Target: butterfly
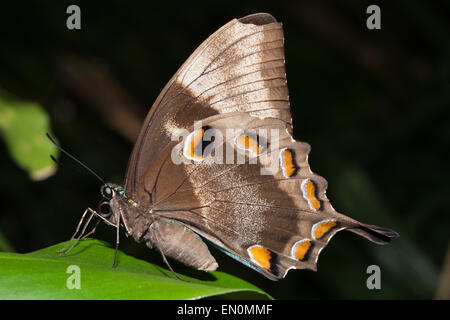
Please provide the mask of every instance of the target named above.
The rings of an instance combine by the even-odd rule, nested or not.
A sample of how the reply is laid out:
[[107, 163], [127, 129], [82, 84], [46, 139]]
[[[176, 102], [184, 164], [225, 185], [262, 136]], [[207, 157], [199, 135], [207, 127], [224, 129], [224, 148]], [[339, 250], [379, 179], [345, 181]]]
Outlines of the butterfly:
[[326, 196], [327, 180], [311, 171], [308, 162], [309, 144], [294, 140], [285, 69], [283, 26], [270, 14], [258, 13], [228, 22], [200, 45], [169, 81], [155, 101], [144, 122], [130, 158], [123, 186], [103, 182], [100, 190], [102, 198], [97, 211], [88, 208], [78, 226], [76, 235], [84, 218], [88, 217], [81, 233], [85, 238], [96, 230], [85, 233], [87, 224], [94, 217], [117, 229], [116, 252], [119, 241], [119, 228], [136, 240], [160, 251], [164, 258], [168, 256], [198, 270], [213, 271], [219, 266], [207, 247], [212, 244], [228, 255], [272, 280], [282, 279], [290, 269], [316, 269], [319, 254], [333, 236], [340, 230], [351, 231], [378, 244], [385, 244], [398, 235], [395, 231], [363, 223], [335, 211]]

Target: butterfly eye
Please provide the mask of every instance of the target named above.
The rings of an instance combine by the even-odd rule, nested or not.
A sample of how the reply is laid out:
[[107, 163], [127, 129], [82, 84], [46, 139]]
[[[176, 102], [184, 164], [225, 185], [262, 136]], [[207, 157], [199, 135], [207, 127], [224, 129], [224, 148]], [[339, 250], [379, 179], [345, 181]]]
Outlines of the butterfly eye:
[[110, 200], [113, 196], [113, 192], [112, 188], [106, 185], [104, 185], [103, 187], [102, 185], [101, 192], [102, 196], [106, 199]]
[[102, 217], [107, 218], [112, 214], [112, 211], [110, 205], [108, 201], [103, 201], [105, 202], [101, 202], [98, 207], [98, 211]]

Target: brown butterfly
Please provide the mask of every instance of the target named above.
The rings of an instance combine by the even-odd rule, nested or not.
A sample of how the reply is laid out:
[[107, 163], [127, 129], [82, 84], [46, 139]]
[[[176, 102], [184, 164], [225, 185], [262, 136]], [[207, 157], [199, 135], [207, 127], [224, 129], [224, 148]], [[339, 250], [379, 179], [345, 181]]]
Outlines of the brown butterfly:
[[282, 25], [269, 14], [259, 13], [230, 21], [201, 44], [176, 73], [161, 92], [146, 118], [129, 161], [124, 187], [104, 182], [101, 191], [103, 199], [97, 211], [89, 209], [84, 213], [90, 215], [82, 233], [93, 216], [117, 228], [117, 245], [120, 227], [137, 241], [158, 249], [163, 254], [199, 270], [212, 271], [219, 267], [204, 241], [210, 242], [228, 255], [273, 280], [283, 278], [290, 269], [315, 269], [319, 254], [334, 234], [342, 230], [354, 232], [378, 244], [385, 244], [399, 235], [391, 230], [361, 223], [334, 210], [325, 194], [327, 183], [324, 178], [311, 172], [308, 162], [309, 144], [293, 140], [289, 99], [285, 73], [284, 42]]

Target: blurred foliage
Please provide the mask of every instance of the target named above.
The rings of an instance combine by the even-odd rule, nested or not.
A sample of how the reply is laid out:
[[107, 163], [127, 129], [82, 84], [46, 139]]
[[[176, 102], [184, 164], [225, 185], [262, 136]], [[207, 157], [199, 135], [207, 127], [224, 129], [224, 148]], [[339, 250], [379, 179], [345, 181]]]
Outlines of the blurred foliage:
[[[115, 249], [97, 240], [87, 239], [82, 241], [71, 251], [67, 255], [61, 256], [54, 254], [58, 250], [65, 246], [65, 242], [27, 254], [7, 253], [0, 253], [0, 299], [126, 299], [156, 299], [160, 300], [171, 299], [198, 299], [224, 295], [230, 298], [243, 295], [248, 298], [259, 299], [266, 299], [271, 298], [262, 291], [254, 286], [233, 276], [220, 272], [213, 272], [204, 281], [180, 275], [184, 281], [176, 279], [171, 272], [152, 264], [129, 256], [119, 251], [117, 265], [113, 270], [111, 266]], [[69, 290], [63, 284], [75, 285], [76, 272], [68, 268], [76, 265], [79, 269], [79, 279], [80, 290]]]
[[[312, 170], [327, 178], [329, 184], [327, 195], [338, 211], [364, 222], [394, 229], [402, 236], [386, 246], [377, 246], [347, 232], [340, 232], [320, 255], [317, 273], [309, 271], [291, 271], [284, 280], [274, 283], [212, 248], [222, 271], [237, 275], [280, 299], [352, 298], [379, 299], [402, 299], [433, 298], [443, 274], [444, 257], [449, 244], [450, 174], [447, 155], [450, 139], [450, 5], [448, 1], [378, 1], [382, 14], [382, 29], [370, 31], [365, 26], [369, 1], [299, 1], [259, 1], [193, 2], [179, 7], [170, 2], [78, 1], [30, 1], [25, 4], [11, 1], [2, 2], [2, 11], [7, 13], [0, 22], [2, 37], [0, 44], [0, 86], [21, 99], [41, 104], [50, 116], [52, 126], [62, 145], [108, 180], [119, 183], [123, 180], [132, 143], [121, 127], [129, 126], [129, 122], [111, 118], [118, 100], [103, 95], [126, 91], [136, 102], [133, 115], [142, 120], [157, 95], [176, 70], [200, 43], [218, 28], [233, 18], [256, 12], [269, 12], [284, 23], [286, 66], [295, 137], [312, 145], [309, 161]], [[71, 161], [65, 161], [56, 175], [44, 181], [34, 182], [8, 157], [1, 157], [0, 188], [3, 202], [0, 217], [0, 227], [11, 246], [21, 253], [33, 251], [68, 239], [86, 206], [94, 207], [100, 198], [98, 181]], [[129, 240], [122, 240], [120, 248], [123, 252], [158, 264], [162, 263], [159, 254]], [[82, 14], [82, 30], [72, 31], [66, 29], [66, 7], [71, 4], [79, 4]], [[367, 290], [367, 266], [379, 264], [382, 274], [382, 290]], [[76, 77], [67, 70], [76, 70], [68, 56], [76, 57], [97, 72]], [[113, 76], [115, 83], [106, 90], [99, 84], [98, 69]], [[104, 226], [95, 237], [114, 242], [114, 231]], [[186, 274], [193, 271], [173, 261], [175, 271]], [[8, 144], [0, 144], [3, 153], [8, 154]]]
[[49, 126], [49, 119], [45, 111], [40, 105], [32, 102], [17, 101], [10, 98], [6, 98], [6, 94], [0, 91], [0, 133], [4, 140], [11, 156], [18, 165], [29, 173], [31, 180], [42, 180], [47, 178], [53, 174], [56, 170], [54, 162], [50, 159], [49, 154], [53, 154], [56, 156], [56, 147], [47, 140], [45, 133], [50, 131]]
[[13, 252], [14, 250], [9, 242], [4, 236], [0, 229], [0, 252]]

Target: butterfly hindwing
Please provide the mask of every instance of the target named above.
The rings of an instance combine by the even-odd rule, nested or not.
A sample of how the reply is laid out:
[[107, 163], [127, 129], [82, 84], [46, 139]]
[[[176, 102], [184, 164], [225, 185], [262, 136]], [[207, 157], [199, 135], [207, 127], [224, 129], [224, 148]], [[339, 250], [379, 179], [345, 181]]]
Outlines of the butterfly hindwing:
[[[154, 165], [159, 170], [158, 179], [153, 181], [154, 185], [146, 188], [153, 190], [153, 212], [161, 215], [179, 220], [193, 230], [212, 242], [229, 255], [246, 264], [251, 264], [260, 272], [271, 278], [282, 278], [288, 269], [316, 268], [316, 259], [320, 251], [334, 233], [345, 227], [356, 227], [357, 223], [335, 212], [325, 195], [326, 183], [325, 179], [311, 172], [307, 160], [310, 145], [294, 141], [285, 129], [286, 124], [280, 120], [255, 118], [245, 113], [235, 113], [225, 117], [217, 116], [205, 120], [207, 125], [217, 131], [223, 131], [223, 137], [230, 124], [236, 124], [236, 132], [274, 130], [279, 133], [274, 141], [269, 135], [266, 139], [266, 150], [258, 158], [266, 157], [264, 166], [261, 161], [251, 164], [251, 159], [255, 160], [253, 153], [240, 148], [236, 144], [234, 135], [223, 140], [223, 150], [232, 149], [236, 157], [239, 152], [245, 157], [244, 163], [218, 163], [214, 153], [209, 154], [201, 161], [187, 161], [174, 166], [172, 159], [176, 141], [161, 153]], [[287, 153], [291, 153], [290, 161], [297, 169], [288, 176], [283, 169], [283, 157], [288, 158]], [[183, 151], [181, 147], [178, 156], [183, 158]], [[272, 144], [281, 144], [272, 151]], [[328, 221], [335, 221], [334, 225]]]

